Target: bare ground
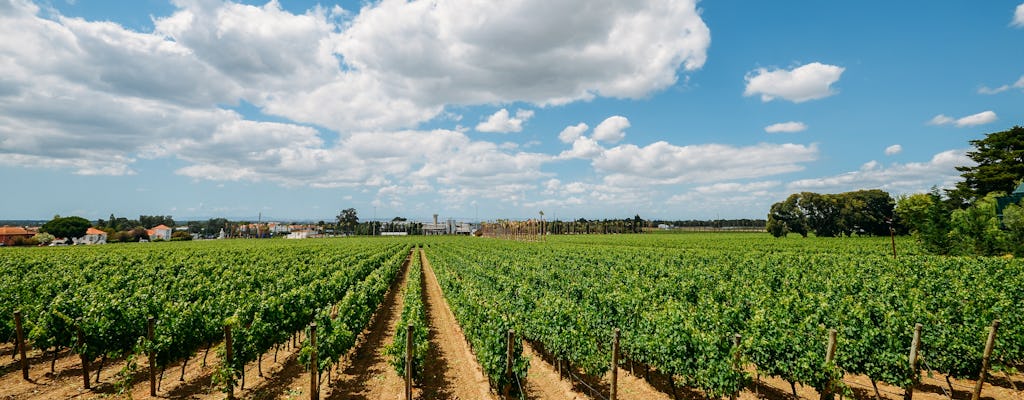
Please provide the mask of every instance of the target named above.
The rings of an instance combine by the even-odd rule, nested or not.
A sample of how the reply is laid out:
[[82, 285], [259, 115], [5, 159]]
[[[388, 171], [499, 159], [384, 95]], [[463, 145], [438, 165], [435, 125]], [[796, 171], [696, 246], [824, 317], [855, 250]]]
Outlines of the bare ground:
[[426, 315], [429, 321], [429, 332], [430, 348], [425, 365], [424, 390], [423, 399], [497, 399], [490, 391], [489, 384], [474, 356], [455, 317], [443, 296], [441, 289], [431, 267], [428, 259], [421, 253], [423, 264], [423, 278]]

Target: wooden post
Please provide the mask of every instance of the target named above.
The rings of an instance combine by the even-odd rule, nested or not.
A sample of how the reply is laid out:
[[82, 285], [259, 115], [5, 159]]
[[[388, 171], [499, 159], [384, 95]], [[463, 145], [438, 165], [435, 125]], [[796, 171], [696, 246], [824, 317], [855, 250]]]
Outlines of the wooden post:
[[[80, 357], [82, 364], [82, 373], [83, 379], [84, 389], [90, 390], [89, 372], [89, 362], [88, 358], [85, 354], [85, 350], [80, 353]], [[85, 341], [84, 334], [81, 328], [81, 320], [79, 319], [76, 324], [76, 333], [78, 346], [81, 348], [85, 345]]]
[[406, 325], [406, 400], [413, 400], [413, 324]]
[[513, 350], [514, 330], [510, 329], [507, 333], [506, 363], [506, 376], [507, 382], [504, 388], [504, 397], [508, 399], [512, 383], [513, 375]]
[[147, 322], [147, 337], [149, 348], [148, 357], [150, 389], [150, 397], [156, 397], [156, 378], [155, 359], [155, 355], [153, 343], [154, 339], [154, 329], [155, 317], [148, 317]]
[[[826, 351], [826, 356], [825, 360], [826, 364], [832, 363], [834, 359], [836, 348], [836, 339], [837, 333], [836, 329], [829, 329], [829, 336]], [[826, 385], [820, 396], [820, 400], [830, 400], [835, 399], [832, 390], [833, 382], [829, 381]]]
[[[741, 357], [740, 346], [742, 336], [739, 334], [735, 334], [733, 338], [734, 356], [733, 362], [735, 370], [742, 371], [741, 361]], [[737, 396], [735, 392], [729, 395], [730, 400], [735, 400]]]
[[29, 376], [28, 372], [29, 368], [28, 361], [26, 355], [26, 346], [23, 331], [23, 324], [21, 310], [15, 310], [14, 314], [16, 329], [16, 338], [17, 342], [16, 345], [20, 354], [22, 374], [24, 380], [29, 381]]
[[309, 338], [311, 347], [310, 364], [310, 400], [319, 400], [318, 368], [317, 353], [316, 330], [317, 324], [314, 322], [309, 325]]
[[914, 328], [914, 332], [910, 352], [908, 359], [909, 363], [914, 375], [911, 384], [905, 391], [904, 400], [912, 400], [913, 394], [913, 388], [918, 382], [919, 378], [917, 366], [919, 345], [920, 345], [920, 337], [923, 324], [917, 323]]
[[998, 327], [1001, 321], [997, 319], [992, 322], [983, 355], [982, 366], [979, 378], [975, 386], [972, 396], [972, 400], [979, 400], [981, 391], [989, 369], [990, 363], [990, 359], [996, 337]]
[[[233, 350], [231, 327], [231, 325], [225, 325], [224, 328], [225, 361], [229, 368], [232, 368]], [[234, 398], [234, 372], [232, 372], [227, 381], [228, 389], [227, 396], [229, 400]], [[243, 370], [243, 378], [244, 376], [244, 368]]]
[[617, 369], [618, 371], [619, 346], [620, 332], [619, 328], [613, 329], [612, 352], [611, 370], [610, 391], [609, 400], [617, 400], [617, 380], [618, 376]]

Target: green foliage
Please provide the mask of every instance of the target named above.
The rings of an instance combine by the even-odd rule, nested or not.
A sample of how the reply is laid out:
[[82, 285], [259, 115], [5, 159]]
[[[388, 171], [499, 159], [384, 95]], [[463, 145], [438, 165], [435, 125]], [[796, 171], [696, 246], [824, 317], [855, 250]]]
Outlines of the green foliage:
[[998, 255], [1005, 253], [1008, 249], [1007, 234], [1000, 229], [1000, 224], [996, 212], [996, 198], [1003, 195], [997, 191], [980, 199], [966, 209], [954, 210], [951, 215], [951, 230], [950, 235], [954, 248], [954, 252], [959, 254]]
[[957, 183], [956, 188], [948, 193], [956, 205], [963, 207], [983, 198], [993, 192], [1011, 193], [1018, 182], [1024, 175], [1024, 127], [1015, 126], [1009, 130], [987, 134], [985, 138], [969, 141], [975, 149], [966, 153], [976, 164], [972, 166], [961, 166], [956, 169], [962, 172], [963, 181]]
[[55, 216], [55, 218], [42, 225], [41, 232], [49, 233], [57, 237], [66, 239], [77, 238], [84, 236], [87, 229], [91, 226], [91, 222], [84, 218], [75, 216], [69, 217], [65, 217]]
[[39, 244], [47, 244], [51, 243], [55, 239], [54, 235], [44, 232], [35, 234], [32, 238], [34, 240]]
[[836, 194], [821, 194], [810, 192], [804, 192], [790, 195], [785, 201], [773, 204], [768, 217], [768, 231], [775, 237], [783, 236], [787, 232], [796, 232], [805, 237], [810, 230], [820, 237], [833, 237], [842, 235], [863, 234], [880, 236], [889, 235], [893, 214], [893, 208], [895, 203], [888, 193], [880, 190], [861, 190]]
[[[151, 350], [156, 353], [156, 365], [162, 367], [194, 354], [197, 350], [222, 339], [224, 322], [234, 325], [233, 364], [220, 366], [216, 375], [223, 383], [236, 376], [244, 363], [252, 361], [309, 324], [324, 306], [328, 307], [353, 290], [376, 271], [397, 268], [387, 263], [404, 258], [408, 247], [399, 242], [349, 241], [238, 241], [180, 242], [157, 246], [80, 247], [26, 250], [10, 249], [0, 261], [0, 279], [11, 283], [0, 292], [0, 311], [9, 316], [15, 309], [23, 309], [29, 339], [35, 348], [68, 348], [93, 359], [104, 355], [115, 357]], [[147, 317], [156, 317], [154, 341], [145, 340]], [[13, 328], [5, 319], [0, 319], [0, 340], [6, 340]], [[76, 328], [83, 330], [85, 341], [80, 344], [75, 339]], [[373, 287], [390, 278], [379, 273]]]
[[357, 212], [354, 208], [347, 208], [337, 215], [336, 218], [338, 226], [345, 232], [353, 232], [355, 228], [359, 223]]
[[429, 346], [428, 335], [429, 333], [423, 299], [422, 265], [420, 252], [418, 248], [413, 254], [407, 274], [406, 288], [403, 295], [403, 305], [402, 312], [393, 341], [386, 347], [385, 352], [389, 357], [389, 361], [399, 376], [405, 376], [405, 361], [406, 337], [409, 324], [413, 327], [412, 333], [413, 365], [412, 377], [415, 382], [421, 382], [423, 377], [425, 361]]
[[192, 235], [190, 234], [186, 231], [174, 231], [171, 236], [171, 240], [174, 241], [188, 241], [192, 240]]
[[770, 233], [777, 237], [785, 236], [786, 233], [791, 232], [797, 233], [806, 238], [808, 231], [806, 218], [798, 206], [798, 202], [800, 198], [800, 194], [792, 194], [785, 201], [773, 204], [767, 219]]

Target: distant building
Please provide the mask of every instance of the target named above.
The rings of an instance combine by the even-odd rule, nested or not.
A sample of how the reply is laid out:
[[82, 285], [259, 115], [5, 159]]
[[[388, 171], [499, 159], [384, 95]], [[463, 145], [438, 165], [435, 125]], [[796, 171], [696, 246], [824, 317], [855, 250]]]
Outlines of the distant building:
[[5, 226], [0, 228], [0, 242], [5, 246], [11, 246], [16, 238], [20, 237], [26, 239], [33, 237], [36, 233], [21, 227], [11, 227]]
[[316, 232], [308, 230], [297, 230], [289, 233], [286, 239], [305, 239], [316, 236]]
[[665, 230], [670, 230], [672, 227], [670, 225], [664, 224], [659, 224], [658, 227], [658, 229]]
[[149, 240], [158, 240], [170, 241], [172, 233], [172, 229], [162, 224], [147, 230]]
[[73, 239], [74, 244], [83, 244], [88, 245], [101, 244], [105, 244], [107, 241], [107, 233], [101, 230], [91, 227], [87, 229], [86, 234], [82, 237]]
[[1004, 209], [1010, 205], [1019, 204], [1024, 197], [1024, 182], [1022, 182], [1012, 193], [1008, 195], [1003, 197], [997, 198], [997, 215], [1001, 223]]

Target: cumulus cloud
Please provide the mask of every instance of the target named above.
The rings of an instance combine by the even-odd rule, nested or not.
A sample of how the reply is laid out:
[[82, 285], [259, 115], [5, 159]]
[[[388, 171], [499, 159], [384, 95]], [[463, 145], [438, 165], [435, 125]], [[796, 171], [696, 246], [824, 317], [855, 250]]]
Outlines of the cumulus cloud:
[[983, 86], [978, 89], [978, 94], [984, 94], [989, 95], [998, 94], [1007, 91], [1011, 89], [1024, 89], [1024, 76], [1021, 76], [1017, 81], [1012, 84], [1005, 84], [995, 88], [990, 88], [986, 86]]
[[590, 128], [587, 124], [581, 122], [576, 125], [572, 125], [568, 126], [561, 131], [558, 136], [559, 140], [565, 143], [572, 143]]
[[487, 120], [480, 123], [476, 126], [476, 130], [482, 132], [506, 133], [513, 132], [520, 132], [522, 129], [522, 125], [534, 115], [533, 110], [517, 110], [515, 116], [510, 116], [507, 109], [502, 108], [487, 118]]
[[768, 126], [764, 128], [765, 132], [770, 133], [792, 133], [804, 131], [808, 128], [804, 123], [800, 122], [791, 121], [787, 122], [773, 124]]
[[941, 114], [934, 116], [929, 122], [930, 125], [954, 125], [957, 127], [967, 127], [987, 124], [996, 121], [998, 118], [995, 112], [989, 110], [967, 116], [957, 119]]
[[897, 163], [887, 166], [883, 166], [874, 161], [866, 163], [859, 170], [828, 177], [797, 180], [788, 184], [786, 188], [792, 191], [840, 192], [861, 189], [881, 189], [895, 194], [924, 192], [933, 186], [952, 187], [961, 177], [955, 166], [972, 166], [976, 164], [966, 155], [966, 150], [949, 150], [934, 155], [929, 161], [903, 164]]
[[902, 146], [899, 144], [895, 144], [890, 146], [889, 146], [884, 150], [884, 154], [888, 156], [890, 155], [894, 155], [898, 154], [902, 152]]
[[[417, 131], [418, 124], [438, 118], [457, 119], [444, 112], [449, 105], [507, 104], [519, 101], [538, 105], [561, 104], [598, 97], [641, 98], [674, 85], [681, 74], [703, 67], [711, 36], [694, 1], [654, 2], [582, 1], [553, 4], [536, 0], [518, 0], [496, 3], [455, 0], [440, 2], [385, 1], [368, 3], [357, 13], [317, 7], [303, 13], [291, 13], [272, 0], [258, 7], [229, 1], [177, 0], [172, 15], [154, 17], [153, 32], [136, 32], [114, 23], [65, 17], [25, 0], [0, 0], [0, 152], [4, 161], [52, 166], [83, 174], [134, 174], [133, 163], [139, 158], [172, 158], [186, 162], [176, 173], [198, 179], [276, 182], [284, 185], [406, 187], [403, 174], [430, 180], [430, 186], [452, 197], [471, 195], [484, 177], [504, 195], [523, 190], [526, 181], [547, 175], [539, 167], [554, 156], [520, 151], [519, 147], [469, 140], [462, 131]], [[493, 115], [478, 126], [481, 131], [518, 131], [533, 114], [530, 110]], [[246, 101], [264, 114], [285, 117], [276, 123], [252, 121], [227, 108]], [[621, 136], [623, 127], [608, 126], [597, 136], [610, 141]], [[582, 137], [584, 130], [564, 134], [568, 144]], [[409, 156], [430, 151], [440, 156]]]
[[1017, 27], [1024, 27], [1024, 2], [1016, 7], [1011, 25]]
[[624, 130], [631, 126], [629, 120], [624, 117], [616, 115], [607, 118], [594, 128], [593, 139], [600, 141], [614, 143], [622, 140], [625, 136]]
[[643, 147], [627, 144], [605, 150], [591, 162], [597, 170], [607, 174], [604, 180], [606, 184], [633, 187], [640, 185], [667, 185], [685, 183], [700, 183], [764, 177], [802, 170], [804, 163], [816, 160], [818, 156], [817, 145], [781, 144], [761, 144], [742, 147], [718, 144], [677, 146], [663, 141], [659, 141]]
[[758, 68], [745, 76], [746, 85], [744, 96], [760, 95], [762, 101], [767, 102], [779, 98], [798, 103], [828, 97], [836, 93], [831, 86], [839, 80], [845, 68], [837, 66], [813, 62], [790, 70]]

